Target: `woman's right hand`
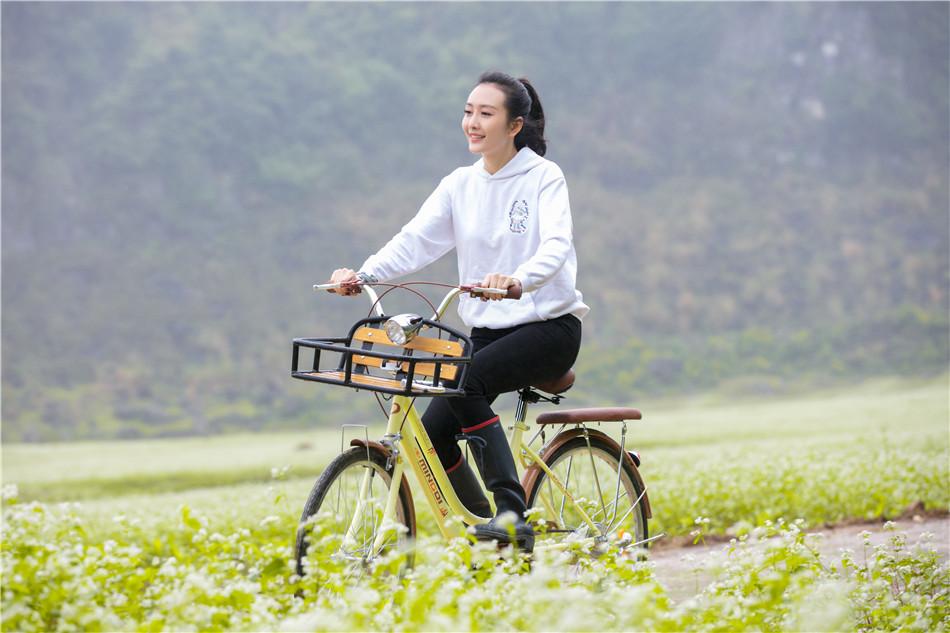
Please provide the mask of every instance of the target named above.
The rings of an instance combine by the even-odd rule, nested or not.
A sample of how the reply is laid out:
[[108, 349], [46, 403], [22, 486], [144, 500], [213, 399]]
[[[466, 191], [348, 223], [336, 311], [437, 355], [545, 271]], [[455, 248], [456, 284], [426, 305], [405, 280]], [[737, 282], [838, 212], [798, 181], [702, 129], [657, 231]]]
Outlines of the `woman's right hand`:
[[346, 268], [341, 268], [334, 271], [330, 279], [330, 283], [338, 283], [343, 284], [340, 288], [328, 290], [328, 292], [335, 293], [344, 296], [350, 296], [362, 293], [360, 286], [355, 283], [360, 280], [354, 270]]

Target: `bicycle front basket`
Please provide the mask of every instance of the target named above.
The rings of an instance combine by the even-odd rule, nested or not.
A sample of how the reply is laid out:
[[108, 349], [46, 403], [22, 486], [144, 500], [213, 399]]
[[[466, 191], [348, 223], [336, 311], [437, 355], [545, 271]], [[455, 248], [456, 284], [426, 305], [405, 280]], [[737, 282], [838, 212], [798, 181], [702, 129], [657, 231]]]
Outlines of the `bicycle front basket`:
[[[292, 377], [334, 385], [400, 395], [422, 397], [463, 395], [468, 366], [471, 360], [472, 343], [468, 336], [449, 326], [424, 318], [419, 335], [403, 345], [397, 345], [390, 340], [381, 325], [390, 317], [374, 317], [357, 321], [346, 338], [297, 338], [293, 342]], [[313, 361], [309, 369], [299, 369], [301, 350], [313, 349]], [[331, 367], [322, 368], [322, 361]]]

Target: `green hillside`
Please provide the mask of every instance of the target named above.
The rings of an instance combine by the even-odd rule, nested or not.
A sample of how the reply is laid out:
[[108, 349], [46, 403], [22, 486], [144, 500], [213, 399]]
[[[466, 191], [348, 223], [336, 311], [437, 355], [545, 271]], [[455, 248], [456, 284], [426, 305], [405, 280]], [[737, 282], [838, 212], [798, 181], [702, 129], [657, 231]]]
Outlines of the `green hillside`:
[[[565, 170], [571, 191], [582, 291], [590, 306], [575, 402], [615, 401], [708, 388], [774, 390], [783, 385], [946, 370], [948, 358], [948, 255], [950, 251], [948, 5], [944, 3], [725, 4], [583, 3], [457, 4], [453, 3], [3, 3], [2, 8], [2, 269], [3, 440], [158, 436], [335, 423], [372, 415], [373, 399], [289, 380], [289, 339], [298, 336], [340, 333], [367, 306], [312, 293], [309, 288], [339, 265], [356, 266], [407, 220], [443, 175], [471, 160], [457, 126], [464, 97], [480, 71], [496, 67], [533, 78], [548, 113], [549, 156]], [[419, 277], [453, 280], [451, 256]]]

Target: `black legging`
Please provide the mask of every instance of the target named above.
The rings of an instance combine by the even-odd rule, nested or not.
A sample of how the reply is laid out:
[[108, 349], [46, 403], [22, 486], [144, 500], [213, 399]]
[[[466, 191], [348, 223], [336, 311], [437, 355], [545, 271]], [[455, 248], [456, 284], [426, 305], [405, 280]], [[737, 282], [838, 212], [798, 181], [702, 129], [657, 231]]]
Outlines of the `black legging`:
[[565, 315], [557, 318], [503, 329], [472, 328], [473, 355], [465, 386], [466, 396], [433, 398], [421, 419], [444, 467], [450, 472], [461, 463], [462, 453], [455, 438], [458, 433], [476, 430], [499, 419], [490, 406], [498, 395], [520, 389], [533, 383], [557, 379], [564, 375], [573, 365], [579, 351], [581, 339], [581, 321], [572, 315]]

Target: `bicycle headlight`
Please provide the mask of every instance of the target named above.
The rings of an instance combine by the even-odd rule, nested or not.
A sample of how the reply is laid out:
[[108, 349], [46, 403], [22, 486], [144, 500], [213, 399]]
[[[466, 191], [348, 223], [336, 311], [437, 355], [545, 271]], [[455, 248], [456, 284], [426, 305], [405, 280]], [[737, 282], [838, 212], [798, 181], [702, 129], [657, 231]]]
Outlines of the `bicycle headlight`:
[[415, 314], [407, 313], [394, 316], [389, 319], [384, 323], [383, 327], [390, 341], [397, 345], [403, 345], [412, 340], [421, 328], [423, 321], [423, 317]]

